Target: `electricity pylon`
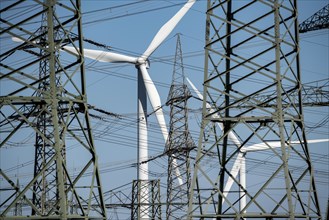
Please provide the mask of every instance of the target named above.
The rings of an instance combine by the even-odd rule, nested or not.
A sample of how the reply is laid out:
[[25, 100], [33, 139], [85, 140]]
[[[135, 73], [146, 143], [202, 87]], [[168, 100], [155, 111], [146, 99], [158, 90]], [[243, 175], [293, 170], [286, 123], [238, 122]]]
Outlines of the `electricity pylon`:
[[304, 33], [310, 31], [325, 29], [328, 29], [329, 27], [329, 4], [328, 4], [313, 15], [301, 23], [299, 25], [299, 29], [300, 33]]
[[173, 73], [172, 80], [167, 102], [166, 104], [170, 106], [170, 117], [169, 134], [167, 146], [168, 158], [167, 198], [166, 219], [184, 219], [186, 215], [189, 197], [190, 179], [190, 152], [195, 146], [188, 128], [188, 116], [187, 101], [192, 96], [185, 82], [185, 76], [183, 64], [182, 50], [181, 47], [180, 36], [178, 33], [177, 39]]
[[[321, 219], [320, 210], [313, 169], [307, 143], [303, 114], [301, 76], [299, 58], [299, 37], [297, 17], [298, 9], [296, 0], [278, 1], [236, 1], [208, 0], [207, 9], [204, 85], [203, 92], [203, 114], [196, 161], [191, 186], [188, 219], [242, 219], [247, 218], [280, 219]], [[245, 158], [249, 180], [245, 187], [232, 173], [233, 163], [248, 145], [268, 147], [266, 151], [249, 152]], [[233, 185], [229, 191], [224, 191], [225, 185], [230, 176], [233, 180]], [[269, 95], [266, 99], [258, 99], [259, 95]], [[280, 143], [275, 148], [272, 143]]]
[[[157, 219], [161, 220], [161, 213], [160, 184], [160, 180], [134, 180], [132, 188], [131, 211], [131, 220], [150, 219]], [[147, 187], [148, 194], [140, 193]]]
[[[32, 5], [25, 1], [1, 3], [1, 39], [3, 39], [0, 56], [1, 60], [1, 95], [0, 99], [1, 115], [0, 126], [1, 132], [0, 147], [2, 159], [10, 156], [8, 150], [11, 145], [24, 145], [27, 150], [24, 159], [33, 158], [35, 167], [24, 167], [25, 172], [34, 172], [24, 183], [20, 181], [20, 187], [14, 184], [10, 170], [2, 167], [0, 173], [2, 180], [1, 187], [6, 190], [1, 190], [0, 203], [0, 217], [7, 219], [16, 219], [17, 217], [40, 219], [48, 218], [57, 219], [87, 218], [106, 219], [106, 214], [97, 159], [88, 111], [86, 93], [83, 49], [78, 56], [65, 53], [60, 49], [64, 43], [76, 47], [83, 48], [80, 0], [60, 3], [54, 0], [47, 0], [43, 2], [36, 2]], [[25, 207], [19, 217], [12, 211], [23, 202]], [[32, 136], [36, 137], [36, 144], [29, 144], [28, 139]], [[72, 32], [77, 33], [76, 37], [72, 38]], [[36, 27], [41, 22], [43, 27]], [[10, 163], [9, 158], [5, 163]]]
[[[56, 172], [57, 162], [52, 160], [47, 167], [44, 166], [56, 155], [55, 148], [51, 147], [49, 143], [45, 140], [49, 140], [54, 137], [54, 133], [52, 120], [50, 112], [50, 106], [45, 106], [39, 105], [35, 113], [39, 115], [36, 119], [36, 125], [38, 132], [35, 133], [35, 147], [34, 172], [34, 177], [37, 178], [33, 185], [33, 190], [32, 203], [44, 214], [48, 213], [56, 203], [59, 198], [59, 194], [56, 191], [56, 182], [57, 176]], [[38, 85], [38, 90], [35, 95], [38, 97], [42, 98], [45, 94], [50, 92], [50, 80], [46, 78], [49, 75], [50, 65], [48, 59], [43, 59], [39, 61], [39, 79], [45, 78]], [[38, 43], [42, 45], [47, 45], [48, 34], [47, 36], [48, 20], [47, 13], [43, 13], [42, 16], [41, 26], [38, 31], [38, 35], [41, 36]], [[58, 29], [54, 29], [53, 37], [55, 41], [59, 41], [61, 37]], [[60, 86], [61, 80], [61, 76], [56, 74], [55, 79], [56, 87]], [[40, 49], [40, 57], [47, 55], [48, 51]], [[62, 119], [64, 115], [62, 111], [58, 111], [58, 117]], [[62, 150], [62, 157], [65, 158], [65, 143]], [[55, 71], [59, 70], [58, 63], [55, 62]], [[32, 209], [32, 216], [36, 215], [36, 210]], [[55, 19], [54, 21], [54, 26], [58, 25]], [[59, 96], [63, 95], [61, 90]], [[43, 173], [42, 171], [45, 167], [46, 169]], [[42, 174], [38, 178], [40, 171]], [[52, 12], [55, 13], [55, 7]], [[58, 59], [58, 54], [56, 58]]]

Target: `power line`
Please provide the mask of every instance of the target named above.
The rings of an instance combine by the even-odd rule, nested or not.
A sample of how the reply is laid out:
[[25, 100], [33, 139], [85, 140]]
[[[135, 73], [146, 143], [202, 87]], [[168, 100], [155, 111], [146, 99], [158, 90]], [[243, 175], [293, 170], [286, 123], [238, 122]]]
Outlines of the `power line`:
[[129, 13], [123, 14], [125, 15], [120, 15], [112, 17], [102, 19], [98, 19], [91, 21], [82, 23], [84, 24], [82, 25], [87, 25], [97, 23], [103, 22], [120, 18], [127, 17], [131, 16], [138, 15], [146, 13], [153, 12], [161, 10], [178, 6], [185, 4], [186, 3], [177, 3], [172, 5], [159, 7], [151, 9], [135, 12]]

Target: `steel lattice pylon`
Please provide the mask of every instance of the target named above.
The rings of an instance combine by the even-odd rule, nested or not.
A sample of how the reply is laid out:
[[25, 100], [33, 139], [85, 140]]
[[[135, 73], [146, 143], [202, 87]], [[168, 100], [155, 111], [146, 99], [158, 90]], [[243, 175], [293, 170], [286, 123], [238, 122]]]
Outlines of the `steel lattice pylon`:
[[186, 215], [189, 198], [188, 190], [189, 192], [191, 178], [190, 169], [190, 152], [195, 146], [188, 128], [188, 115], [187, 102], [191, 95], [190, 91], [189, 91], [185, 82], [185, 77], [183, 65], [182, 49], [181, 48], [180, 36], [178, 33], [177, 38], [176, 50], [174, 64], [173, 76], [167, 103], [170, 107], [170, 126], [167, 146], [168, 158], [167, 198], [166, 219], [184, 219]]
[[[19, 146], [24, 145], [27, 150], [25, 157], [31, 156], [35, 166], [29, 171], [24, 167], [26, 172], [33, 172], [20, 186], [16, 185], [10, 170], [2, 167], [0, 171], [2, 189], [0, 199], [0, 216], [6, 219], [14, 219], [18, 217], [39, 219], [44, 218], [62, 219], [83, 218], [89, 218], [106, 219], [106, 214], [96, 153], [90, 125], [86, 96], [83, 51], [80, 56], [71, 55], [61, 50], [62, 45], [68, 44], [77, 48], [83, 48], [82, 35], [82, 26], [79, 0], [59, 3], [54, 0], [48, 0], [43, 2], [35, 1], [33, 5], [30, 1], [7, 2], [1, 3], [1, 37], [5, 46], [0, 48], [1, 68], [1, 95], [0, 99], [1, 115], [0, 125], [1, 133], [0, 146], [1, 154], [5, 155], [12, 144]], [[14, 209], [24, 203], [23, 211], [17, 216], [17, 211], [12, 214]], [[29, 137], [36, 137], [35, 143], [30, 144]], [[72, 168], [71, 160], [76, 162]]]
[[304, 32], [319, 30], [324, 29], [328, 29], [329, 27], [329, 4], [328, 4], [313, 15], [311, 17], [304, 21], [299, 25], [299, 29], [300, 33], [306, 33]]
[[[47, 214], [52, 208], [55, 205], [59, 195], [56, 191], [56, 183], [57, 175], [56, 173], [57, 165], [56, 161], [50, 162], [46, 168], [45, 166], [56, 154], [55, 148], [54, 148], [45, 140], [54, 138], [52, 116], [49, 112], [51, 112], [51, 107], [48, 105], [39, 105], [35, 113], [40, 116], [36, 117], [37, 122], [36, 125], [37, 129], [40, 133], [36, 132], [35, 146], [34, 175], [37, 179], [33, 185], [33, 190], [32, 203], [40, 210], [42, 214]], [[49, 75], [50, 67], [48, 59], [43, 59], [39, 61], [39, 79], [46, 78], [40, 82], [38, 86], [38, 91], [36, 91], [36, 96], [42, 98], [45, 94], [50, 92], [50, 80], [46, 77]], [[38, 43], [42, 45], [47, 45], [48, 37], [47, 31], [48, 21], [47, 13], [43, 13], [42, 16], [41, 26], [38, 31], [38, 35], [41, 36]], [[62, 38], [55, 28], [53, 35], [54, 41], [58, 41]], [[40, 57], [47, 56], [48, 51], [40, 49]], [[55, 85], [60, 87], [60, 75], [57, 75], [55, 81]], [[63, 112], [59, 110], [58, 114], [59, 118], [63, 118]], [[62, 157], [65, 158], [65, 143], [62, 152]], [[55, 71], [58, 71], [58, 65], [55, 61]], [[36, 215], [36, 210], [32, 209], [32, 215]], [[57, 26], [58, 24], [55, 20], [53, 25]], [[53, 13], [55, 13], [55, 8], [53, 8]], [[38, 176], [41, 171], [42, 175]], [[46, 171], [42, 172], [43, 168]]]
[[[160, 184], [160, 180], [134, 180], [132, 188], [131, 211], [131, 220], [157, 219], [161, 220], [161, 215]], [[149, 192], [146, 194], [142, 192]]]
[[[299, 56], [299, 38], [297, 16], [297, 1], [262, 1], [208, 0], [207, 11], [204, 87], [203, 117], [194, 172], [191, 185], [188, 219], [229, 219], [254, 218], [275, 219], [280, 218], [287, 219], [304, 218], [321, 219], [320, 210], [309, 151], [305, 133], [302, 104]], [[245, 172], [241, 172], [238, 179], [236, 167], [245, 167]], [[232, 186], [227, 188], [227, 183], [232, 179]], [[265, 100], [257, 97], [267, 95]], [[235, 163], [236, 159], [244, 164]]]

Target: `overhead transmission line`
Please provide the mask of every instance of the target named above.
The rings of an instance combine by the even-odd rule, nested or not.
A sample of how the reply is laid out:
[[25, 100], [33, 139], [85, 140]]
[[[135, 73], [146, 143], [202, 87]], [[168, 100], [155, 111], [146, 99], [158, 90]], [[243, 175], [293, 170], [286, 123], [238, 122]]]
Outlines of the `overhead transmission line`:
[[[141, 11], [129, 13], [122, 15], [120, 15], [112, 17], [102, 19], [98, 19], [91, 21], [82, 23], [85, 25], [102, 22], [110, 20], [112, 20], [125, 17], [142, 14], [146, 13], [153, 12], [165, 9], [174, 7], [185, 4], [186, 3], [176, 3], [176, 4], [154, 8]], [[109, 9], [114, 9], [112, 8], [117, 7], [119, 6], [114, 6], [114, 7], [110, 7]], [[135, 2], [138, 3], [142, 3], [143, 1], [141, 2]], [[94, 12], [92, 11], [88, 12], [90, 13]], [[100, 10], [96, 10], [95, 12], [99, 11]], [[150, 0], [146, 0], [148, 1]], [[124, 6], [126, 6], [125, 4]]]

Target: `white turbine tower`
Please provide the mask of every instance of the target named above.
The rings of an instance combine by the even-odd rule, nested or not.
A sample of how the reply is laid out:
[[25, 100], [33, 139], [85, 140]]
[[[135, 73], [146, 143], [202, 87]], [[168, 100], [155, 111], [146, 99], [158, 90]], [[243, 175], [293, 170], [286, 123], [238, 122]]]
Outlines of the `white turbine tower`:
[[[240, 205], [240, 212], [245, 214], [246, 210], [242, 211], [245, 207], [247, 203], [246, 196], [244, 195], [244, 191], [247, 187], [246, 182], [246, 163], [245, 156], [247, 152], [251, 152], [260, 151], [270, 150], [274, 151], [276, 147], [277, 148], [281, 147], [281, 141], [270, 141], [262, 143], [254, 144], [250, 146], [245, 146], [241, 147], [241, 143], [237, 137], [231, 130], [228, 134], [228, 137], [240, 150], [230, 172], [231, 176], [229, 176], [226, 184], [223, 190], [224, 197], [226, 197], [232, 186], [234, 182], [234, 179], [236, 179], [239, 173], [240, 197], [239, 203]], [[191, 87], [200, 99], [203, 100], [203, 96], [197, 89], [191, 81], [186, 77], [187, 82], [189, 83]], [[313, 143], [328, 142], [329, 139], [318, 139], [314, 140], [308, 140], [308, 143]], [[300, 143], [300, 141], [290, 141], [286, 146], [286, 147], [295, 145]], [[213, 113], [214, 109], [207, 103], [206, 103], [209, 113]], [[217, 124], [223, 131], [223, 124], [219, 122]], [[219, 118], [220, 116], [216, 114], [213, 114], [212, 118]]]
[[[147, 70], [149, 68], [148, 59], [151, 55], [163, 42], [169, 35], [183, 17], [189, 10], [195, 2], [197, 0], [188, 0], [180, 10], [166, 23], [161, 27], [144, 53], [139, 57], [133, 57], [121, 54], [111, 52], [107, 52], [98, 50], [84, 49], [84, 57], [90, 58], [101, 62], [122, 63], [129, 63], [136, 66], [138, 74], [138, 180], [148, 180], [148, 163], [145, 162], [148, 158], [147, 130], [146, 111], [146, 92], [147, 92], [151, 105], [155, 114], [165, 142], [167, 142], [168, 132], [161, 105], [160, 97], [156, 88]], [[79, 48], [64, 46], [62, 49], [70, 53], [76, 54], [80, 53]], [[144, 219], [148, 218], [147, 206], [145, 206], [141, 212], [141, 218]], [[147, 198], [148, 192], [147, 187], [143, 187], [142, 197]], [[147, 199], [144, 201], [139, 201], [143, 204], [148, 203]], [[176, 170], [176, 175], [180, 176], [179, 170]], [[179, 179], [179, 184], [183, 183], [183, 179]]]

